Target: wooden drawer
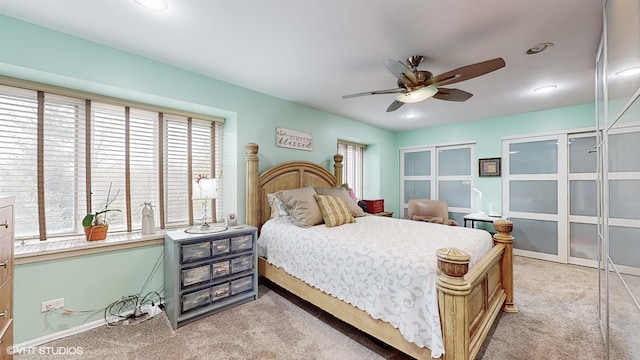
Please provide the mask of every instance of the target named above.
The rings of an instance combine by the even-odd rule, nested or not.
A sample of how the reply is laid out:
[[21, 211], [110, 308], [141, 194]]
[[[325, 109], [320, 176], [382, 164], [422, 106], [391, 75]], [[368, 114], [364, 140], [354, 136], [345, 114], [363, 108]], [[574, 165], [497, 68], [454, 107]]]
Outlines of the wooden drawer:
[[232, 258], [231, 265], [231, 270], [233, 274], [252, 269], [253, 267], [253, 254], [249, 255], [233, 259]]
[[0, 288], [0, 329], [5, 328], [7, 324], [8, 324], [12, 317], [12, 307], [11, 309], [12, 301], [12, 281], [6, 281]]
[[13, 207], [11, 206], [6, 206], [0, 209], [0, 238], [2, 238], [6, 235], [13, 233], [13, 223], [12, 225], [13, 219], [12, 213]]
[[0, 284], [3, 284], [7, 279], [13, 275], [13, 236], [10, 234], [0, 239]]
[[223, 261], [216, 263], [212, 264], [213, 269], [212, 273], [214, 279], [226, 276], [230, 274], [230, 268], [229, 261]]
[[209, 241], [191, 244], [185, 244], [181, 246], [181, 262], [191, 262], [200, 260], [208, 258], [211, 256], [211, 246]]
[[222, 239], [220, 240], [216, 240], [212, 242], [212, 256], [216, 256], [229, 253], [230, 248], [229, 247], [229, 239]]
[[210, 281], [212, 277], [210, 263], [205, 265], [191, 268], [183, 269], [181, 272], [181, 277], [182, 287], [189, 287], [189, 286]]
[[211, 301], [211, 289], [209, 288], [204, 289], [182, 295], [181, 300], [181, 312], [183, 313], [203, 307], [209, 305]]
[[241, 236], [232, 238], [231, 241], [231, 251], [234, 252], [250, 250], [253, 248], [253, 239], [252, 235], [244, 235], [246, 236]]
[[253, 290], [253, 275], [235, 280], [231, 282], [231, 295], [236, 295], [241, 293], [247, 291]]
[[229, 296], [229, 283], [225, 283], [223, 284], [217, 285], [211, 288], [211, 291], [212, 301], [217, 301], [225, 298]]

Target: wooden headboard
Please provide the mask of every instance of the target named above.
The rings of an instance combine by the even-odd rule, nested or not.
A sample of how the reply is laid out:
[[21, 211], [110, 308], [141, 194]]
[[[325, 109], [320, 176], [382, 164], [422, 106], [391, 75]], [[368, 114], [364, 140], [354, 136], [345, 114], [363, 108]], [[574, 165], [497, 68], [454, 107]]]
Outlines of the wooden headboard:
[[281, 190], [295, 189], [309, 185], [317, 187], [335, 187], [342, 184], [343, 155], [338, 154], [334, 155], [334, 175], [326, 169], [316, 164], [305, 161], [290, 161], [273, 166], [259, 175], [258, 144], [250, 143], [245, 146], [246, 152], [246, 224], [260, 228], [270, 217], [270, 209], [266, 195]]

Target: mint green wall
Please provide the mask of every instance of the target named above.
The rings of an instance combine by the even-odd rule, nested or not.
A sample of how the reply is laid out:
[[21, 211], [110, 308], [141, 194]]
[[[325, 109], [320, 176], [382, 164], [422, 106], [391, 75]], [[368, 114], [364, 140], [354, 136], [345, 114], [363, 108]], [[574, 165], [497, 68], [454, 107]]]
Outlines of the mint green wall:
[[[287, 160], [305, 160], [328, 166], [336, 149], [336, 140], [341, 138], [370, 145], [365, 160], [365, 198], [383, 198], [390, 209], [398, 207], [398, 156], [393, 133], [337, 116], [286, 101], [94, 43], [0, 15], [0, 75], [55, 85], [135, 101], [197, 112], [225, 118], [223, 146], [225, 186], [224, 208], [229, 212], [237, 212], [240, 220], [244, 219], [245, 188], [244, 145], [252, 141], [260, 145], [260, 170]], [[84, 320], [80, 317], [63, 318], [52, 314], [40, 314], [40, 302], [65, 297], [67, 307], [74, 309], [98, 309], [125, 295], [135, 293], [149, 274], [149, 262], [156, 261], [158, 248], [143, 248], [19, 266], [15, 270], [15, 342], [20, 343], [89, 321], [100, 319], [100, 314]], [[313, 134], [313, 152], [302, 151], [275, 147], [275, 127], [283, 127]], [[382, 171], [380, 163], [390, 164]]]
[[[51, 261], [46, 261], [16, 266], [14, 280], [14, 342], [18, 343], [40, 337], [104, 318], [104, 307], [126, 295], [145, 294], [151, 291], [161, 292], [163, 287], [163, 270], [162, 263], [152, 276], [154, 266], [163, 253], [163, 245], [155, 245], [126, 250], [115, 251]], [[58, 312], [40, 313], [41, 301], [57, 299], [64, 298], [66, 308], [77, 311], [71, 315], [63, 315]], [[150, 276], [149, 284], [143, 289], [144, 284]]]
[[[433, 145], [476, 140], [476, 158], [483, 158], [502, 157], [502, 137], [553, 132], [561, 130], [581, 129], [595, 126], [595, 109], [594, 104], [579, 105], [494, 118], [409, 131], [396, 134], [396, 144], [398, 148], [425, 145]], [[501, 178], [487, 177], [480, 178], [476, 176], [476, 185], [483, 193], [483, 201], [484, 207], [488, 208], [489, 203], [493, 202], [495, 210], [502, 211]]]

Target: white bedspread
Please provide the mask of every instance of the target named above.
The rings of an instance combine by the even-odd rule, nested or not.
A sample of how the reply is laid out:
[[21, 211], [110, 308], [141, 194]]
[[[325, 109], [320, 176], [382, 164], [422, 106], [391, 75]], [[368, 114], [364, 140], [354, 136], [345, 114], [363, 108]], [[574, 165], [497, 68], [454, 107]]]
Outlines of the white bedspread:
[[436, 282], [437, 272], [436, 250], [445, 247], [455, 247], [471, 255], [471, 266], [491, 249], [493, 244], [490, 234], [483, 230], [374, 216], [356, 217], [356, 223], [329, 228], [323, 224], [308, 228], [302, 228], [289, 223], [271, 220], [263, 225], [258, 242], [259, 255], [267, 258], [269, 263], [281, 268], [290, 274], [317, 288], [365, 311], [375, 318], [388, 322], [398, 329], [408, 341], [430, 349], [433, 357], [439, 357], [444, 351], [437, 300]]

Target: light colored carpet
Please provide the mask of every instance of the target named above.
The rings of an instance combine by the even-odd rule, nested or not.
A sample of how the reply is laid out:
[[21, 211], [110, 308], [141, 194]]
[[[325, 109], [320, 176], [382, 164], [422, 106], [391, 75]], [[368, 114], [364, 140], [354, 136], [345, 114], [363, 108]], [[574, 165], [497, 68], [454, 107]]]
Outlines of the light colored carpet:
[[[410, 358], [371, 338], [268, 282], [262, 282], [259, 289], [259, 299], [191, 323], [173, 331], [164, 313], [142, 324], [112, 328], [100, 328], [42, 345], [50, 347], [82, 347], [83, 354], [65, 357], [58, 355], [16, 355], [15, 360], [79, 359], [309, 359], [388, 359], [401, 360]], [[521, 311], [517, 314], [501, 314], [478, 358], [483, 360], [520, 359], [603, 359], [605, 354], [597, 320], [597, 270], [589, 268], [515, 257], [515, 301]], [[640, 359], [639, 352], [630, 341], [616, 342], [611, 354], [611, 359]], [[632, 328], [640, 324], [632, 318], [627, 321]]]

